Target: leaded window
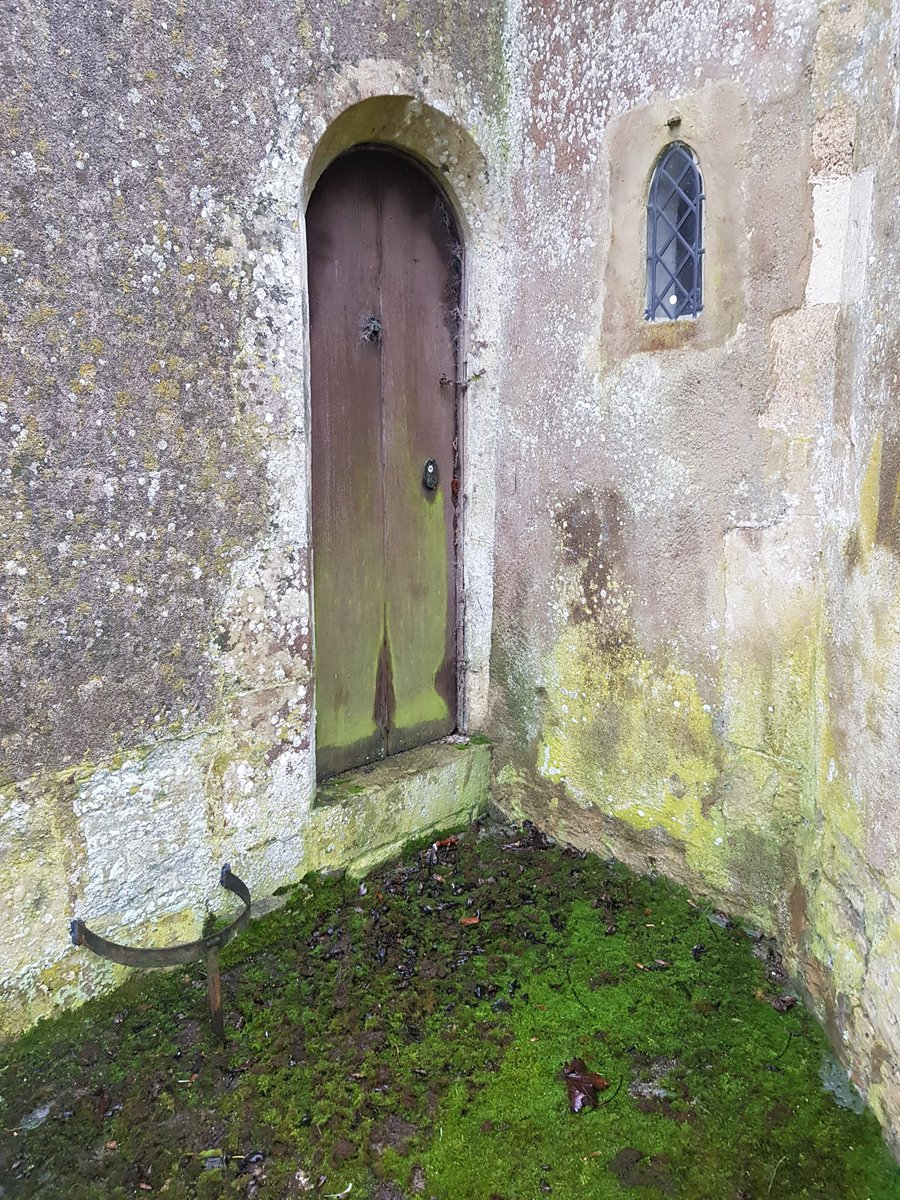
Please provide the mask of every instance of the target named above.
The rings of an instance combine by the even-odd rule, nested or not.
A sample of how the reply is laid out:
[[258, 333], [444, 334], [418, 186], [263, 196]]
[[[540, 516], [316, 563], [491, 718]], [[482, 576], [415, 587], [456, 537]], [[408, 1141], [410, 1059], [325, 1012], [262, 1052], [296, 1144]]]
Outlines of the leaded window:
[[676, 319], [680, 317], [696, 317], [702, 309], [702, 255], [703, 189], [699, 165], [693, 152], [685, 143], [675, 142], [668, 146], [657, 161], [651, 181], [648, 201], [646, 318], [651, 321]]

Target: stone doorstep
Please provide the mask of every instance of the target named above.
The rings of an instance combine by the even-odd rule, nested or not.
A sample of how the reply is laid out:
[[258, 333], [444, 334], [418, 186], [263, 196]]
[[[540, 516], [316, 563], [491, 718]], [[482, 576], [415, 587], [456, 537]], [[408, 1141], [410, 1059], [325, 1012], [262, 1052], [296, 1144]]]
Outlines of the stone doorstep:
[[317, 845], [316, 862], [307, 862], [310, 869], [346, 868], [352, 875], [361, 875], [402, 849], [406, 843], [430, 832], [467, 824], [486, 809], [490, 796], [491, 746], [456, 740], [448, 740], [420, 747], [330, 779], [318, 788], [309, 820], [311, 837], [306, 841], [311, 851]]

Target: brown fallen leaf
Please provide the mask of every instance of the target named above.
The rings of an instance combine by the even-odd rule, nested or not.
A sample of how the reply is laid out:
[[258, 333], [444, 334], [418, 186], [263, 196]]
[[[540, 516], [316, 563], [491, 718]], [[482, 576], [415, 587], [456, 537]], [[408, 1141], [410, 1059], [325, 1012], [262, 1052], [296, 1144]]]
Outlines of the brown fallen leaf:
[[796, 997], [787, 994], [783, 994], [775, 999], [772, 1003], [774, 1010], [780, 1013], [788, 1011], [794, 1007], [796, 1003]]
[[446, 847], [454, 847], [458, 845], [458, 837], [450, 835], [449, 837], [435, 841], [433, 845], [435, 849]]
[[472, 926], [480, 924], [480, 916], [469, 916], [461, 918], [460, 923], [463, 926]]
[[587, 1108], [596, 1108], [598, 1091], [606, 1089], [608, 1085], [607, 1080], [598, 1074], [589, 1070], [582, 1058], [575, 1058], [564, 1066], [564, 1078], [567, 1088], [570, 1111], [576, 1114]]

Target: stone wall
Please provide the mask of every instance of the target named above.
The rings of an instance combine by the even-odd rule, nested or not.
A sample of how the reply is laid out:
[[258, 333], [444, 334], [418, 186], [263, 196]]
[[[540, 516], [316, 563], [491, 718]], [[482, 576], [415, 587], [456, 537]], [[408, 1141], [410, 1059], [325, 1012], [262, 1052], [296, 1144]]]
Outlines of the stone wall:
[[390, 822], [358, 820], [346, 805], [315, 811], [309, 538], [305, 202], [326, 162], [356, 141], [378, 140], [406, 148], [434, 172], [456, 205], [469, 256], [463, 497], [465, 589], [463, 712], [478, 724], [485, 707], [491, 615], [494, 426], [507, 98], [502, 8], [477, 0], [415, 4], [288, 0], [85, 4], [32, 1], [6, 13], [0, 132], [0, 578], [4, 634], [0, 651], [0, 871], [0, 1031], [6, 1032], [112, 981], [106, 966], [68, 945], [68, 920], [76, 914], [109, 935], [134, 942], [193, 936], [216, 897], [219, 864], [226, 859], [260, 896], [321, 863], [368, 862], [412, 833], [470, 810], [468, 789], [452, 771], [453, 803], [425, 788], [429, 803], [392, 801]]
[[[68, 5], [30, 1], [10, 13], [0, 120], [0, 527], [4, 626], [0, 728], [0, 860], [4, 873], [0, 990], [5, 1031], [109, 983], [112, 976], [67, 946], [67, 920], [77, 912], [103, 931], [160, 940], [196, 931], [226, 857], [259, 894], [328, 861], [367, 863], [395, 838], [449, 816], [448, 806], [416, 807], [394, 781], [379, 792], [397, 820], [361, 819], [350, 798], [314, 809], [304, 205], [322, 168], [356, 142], [385, 141], [414, 152], [448, 190], [466, 237], [463, 450], [462, 712], [495, 740], [494, 800], [575, 843], [668, 873], [777, 935], [852, 1073], [889, 1129], [900, 1130], [900, 877], [894, 751], [900, 724], [898, 337], [891, 296], [897, 269], [898, 1], [609, 4], [537, 0], [365, 4], [356, 0], [84, 5], [75, 21]], [[707, 193], [705, 307], [698, 321], [644, 322], [645, 193], [657, 153], [675, 135], [697, 151]]]
[[[896, 1138], [900, 1129], [900, 898], [896, 748], [900, 692], [897, 613], [897, 329], [888, 293], [895, 276], [899, 10], [881, 4], [698, 4], [676, 15], [668, 3], [619, 7], [521, 4], [513, 37], [512, 229], [519, 260], [506, 344], [503, 427], [498, 450], [498, 525], [492, 713], [497, 736], [495, 799], [570, 841], [673, 876], [777, 935], [857, 1083]], [[698, 153], [707, 196], [705, 307], [699, 320], [650, 325], [643, 320], [646, 193], [659, 148], [676, 135]]]

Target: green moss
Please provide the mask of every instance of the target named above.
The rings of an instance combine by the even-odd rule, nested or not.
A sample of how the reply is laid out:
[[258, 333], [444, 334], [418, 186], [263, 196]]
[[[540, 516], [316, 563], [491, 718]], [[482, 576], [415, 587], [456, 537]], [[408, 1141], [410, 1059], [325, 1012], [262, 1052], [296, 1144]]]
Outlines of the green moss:
[[[177, 1199], [253, 1195], [253, 1178], [270, 1197], [298, 1196], [305, 1181], [326, 1174], [328, 1194], [353, 1186], [353, 1197], [427, 1195], [449, 1200], [540, 1195], [548, 1186], [556, 1198], [734, 1200], [741, 1195], [886, 1200], [897, 1195], [900, 1181], [872, 1117], [838, 1108], [818, 1077], [827, 1048], [819, 1028], [799, 1006], [780, 1014], [770, 1002], [777, 994], [742, 932], [716, 926], [681, 890], [591, 858], [546, 848], [530, 829], [470, 832], [455, 845], [408, 855], [369, 878], [364, 888], [349, 879], [311, 877], [289, 893], [284, 907], [253, 924], [222, 956], [229, 1045], [217, 1048], [204, 1016], [202, 972], [190, 970], [135, 976], [115, 994], [40, 1025], [5, 1052], [0, 1083], [0, 1167], [10, 1196], [117, 1200], [139, 1194], [138, 1184]], [[610, 1080], [604, 1108], [574, 1116], [568, 1110], [560, 1068], [576, 1055]]]

